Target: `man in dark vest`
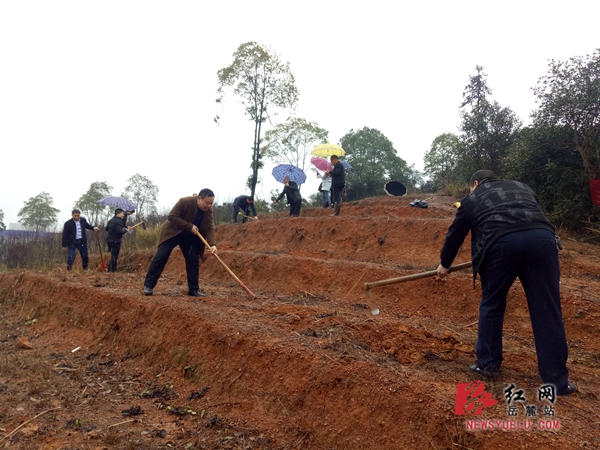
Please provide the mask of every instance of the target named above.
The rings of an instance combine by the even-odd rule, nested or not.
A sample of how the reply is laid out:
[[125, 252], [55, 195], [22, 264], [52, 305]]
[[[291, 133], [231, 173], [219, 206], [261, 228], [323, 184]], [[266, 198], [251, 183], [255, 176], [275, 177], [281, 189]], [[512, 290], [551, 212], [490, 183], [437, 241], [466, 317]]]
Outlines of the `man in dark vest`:
[[76, 257], [76, 251], [79, 251], [82, 261], [82, 266], [85, 271], [87, 269], [89, 260], [88, 255], [86, 229], [93, 230], [97, 232], [99, 231], [98, 227], [94, 227], [88, 224], [85, 218], [81, 217], [81, 211], [75, 208], [72, 212], [72, 219], [65, 222], [62, 235], [62, 249], [68, 249], [67, 255], [67, 271], [71, 271]]
[[161, 227], [159, 234], [159, 243], [158, 250], [151, 263], [144, 282], [144, 295], [152, 295], [153, 291], [173, 249], [179, 245], [185, 260], [188, 285], [188, 295], [196, 297], [202, 297], [206, 296], [199, 289], [199, 269], [200, 259], [204, 254], [205, 246], [196, 233], [200, 233], [211, 247], [211, 254], [217, 254], [215, 230], [212, 209], [215, 197], [214, 193], [209, 189], [202, 189], [197, 196], [184, 197], [179, 200], [170, 212], [167, 220]]
[[479, 315], [478, 338], [476, 350], [477, 360], [469, 369], [484, 377], [497, 377], [503, 360], [502, 351], [503, 325], [507, 294], [515, 279], [519, 278], [526, 294], [535, 342], [539, 373], [544, 383], [555, 385], [557, 395], [570, 395], [578, 389], [569, 380], [569, 373], [566, 365], [568, 353], [566, 337], [561, 309], [559, 285], [560, 277], [558, 251], [561, 246], [553, 226], [542, 211], [535, 193], [525, 184], [514, 181], [498, 179], [494, 172], [487, 170], [479, 170], [470, 179], [471, 193], [461, 200], [454, 222], [448, 231], [441, 253], [441, 262], [437, 270], [439, 277], [447, 276], [452, 263], [467, 234], [471, 231], [471, 246], [474, 281], [478, 272], [481, 276], [482, 292]]

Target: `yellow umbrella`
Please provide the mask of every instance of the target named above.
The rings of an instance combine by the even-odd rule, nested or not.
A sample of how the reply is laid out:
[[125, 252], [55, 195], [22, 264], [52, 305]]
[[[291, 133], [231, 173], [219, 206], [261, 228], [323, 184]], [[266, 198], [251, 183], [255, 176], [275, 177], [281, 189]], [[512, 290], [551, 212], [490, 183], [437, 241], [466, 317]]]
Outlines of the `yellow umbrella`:
[[311, 155], [323, 157], [326, 157], [334, 155], [341, 156], [345, 155], [345, 152], [342, 147], [338, 146], [338, 145], [326, 143], [327, 144], [322, 144], [315, 147], [311, 153]]

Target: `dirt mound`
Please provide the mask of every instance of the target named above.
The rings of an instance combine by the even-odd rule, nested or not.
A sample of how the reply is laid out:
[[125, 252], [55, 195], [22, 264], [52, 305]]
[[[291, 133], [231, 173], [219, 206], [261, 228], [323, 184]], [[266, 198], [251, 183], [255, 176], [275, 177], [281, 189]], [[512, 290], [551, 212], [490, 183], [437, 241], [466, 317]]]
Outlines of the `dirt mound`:
[[[427, 209], [409, 207], [407, 198], [376, 198], [345, 204], [340, 217], [329, 217], [329, 209], [304, 210], [301, 218], [288, 218], [281, 213], [239, 225], [223, 225], [218, 228], [219, 254], [256, 296], [251, 299], [215, 260], [210, 258], [201, 266], [201, 287], [209, 295], [200, 300], [186, 296], [187, 286], [182, 256], [176, 249], [152, 297], [141, 296], [142, 281], [154, 251], [123, 254], [120, 273], [77, 272], [65, 274], [60, 267], [48, 273], [12, 272], [0, 275], [0, 446], [10, 442], [10, 448], [363, 449], [428, 448], [593, 448], [599, 446], [595, 403], [600, 392], [594, 381], [600, 373], [600, 345], [597, 339], [600, 296], [600, 260], [596, 248], [565, 238], [565, 251], [561, 253], [563, 309], [569, 342], [572, 377], [582, 392], [555, 402], [553, 420], [561, 423], [558, 430], [501, 431], [467, 430], [466, 420], [543, 423], [547, 416], [526, 416], [524, 403], [516, 416], [509, 416], [503, 391], [510, 382], [528, 394], [528, 404], [538, 404], [534, 394], [539, 385], [533, 340], [524, 294], [517, 282], [510, 291], [505, 326], [505, 360], [501, 379], [484, 385], [499, 403], [479, 416], [454, 415], [458, 384], [476, 381], [466, 367], [473, 362], [480, 291], [469, 272], [455, 273], [446, 282], [431, 278], [372, 290], [383, 313], [373, 317], [365, 306], [363, 283], [436, 268], [446, 230], [455, 214], [450, 197], [431, 197]], [[456, 263], [470, 260], [469, 246], [465, 244]]]

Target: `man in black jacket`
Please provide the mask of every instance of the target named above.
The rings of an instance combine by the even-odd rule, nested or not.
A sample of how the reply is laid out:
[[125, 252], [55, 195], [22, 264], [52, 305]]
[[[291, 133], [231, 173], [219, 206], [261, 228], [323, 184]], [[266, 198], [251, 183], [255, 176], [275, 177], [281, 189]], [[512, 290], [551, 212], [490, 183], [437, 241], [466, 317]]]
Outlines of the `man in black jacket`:
[[238, 212], [242, 212], [245, 217], [242, 218], [242, 223], [245, 223], [247, 220], [247, 215], [248, 217], [251, 209], [254, 215], [256, 220], [258, 220], [256, 210], [254, 204], [254, 200], [252, 196], [242, 195], [235, 198], [232, 205], [233, 207], [233, 222], [237, 223]]
[[329, 158], [333, 166], [333, 170], [327, 172], [332, 178], [332, 183], [331, 187], [332, 193], [332, 202], [334, 205], [334, 213], [330, 216], [337, 216], [340, 214], [342, 199], [342, 195], [344, 190], [345, 184], [345, 169], [343, 165], [339, 159], [337, 155], [333, 155]]
[[65, 222], [62, 237], [62, 249], [68, 249], [67, 258], [67, 271], [71, 270], [76, 257], [76, 250], [78, 250], [82, 259], [82, 266], [85, 271], [87, 269], [89, 260], [88, 255], [86, 229], [93, 230], [97, 232], [99, 231], [98, 227], [94, 227], [88, 224], [85, 218], [81, 218], [79, 209], [74, 209], [72, 212], [72, 219]]
[[503, 325], [507, 294], [515, 279], [519, 278], [526, 294], [534, 336], [540, 376], [544, 383], [555, 385], [558, 395], [569, 395], [576, 391], [576, 387], [568, 379], [568, 370], [566, 366], [568, 351], [560, 303], [558, 250], [560, 243], [552, 225], [542, 211], [535, 193], [523, 183], [498, 179], [494, 172], [487, 170], [480, 170], [473, 175], [470, 182], [471, 193], [462, 199], [454, 221], [448, 231], [441, 253], [441, 262], [437, 270], [439, 277], [445, 277], [455, 257], [467, 234], [471, 231], [471, 246], [474, 280], [478, 272], [481, 276], [482, 296], [480, 306], [476, 364], [468, 367], [480, 376], [498, 377], [502, 359], [502, 343]]
[[290, 207], [290, 212], [289, 216], [299, 216], [302, 202], [302, 198], [297, 183], [293, 181], [290, 181], [289, 177], [284, 177], [283, 181], [284, 181], [285, 186], [283, 190], [276, 200], [272, 201], [274, 205], [286, 195], [287, 202]]
[[108, 249], [111, 254], [111, 258], [108, 265], [108, 272], [117, 272], [117, 260], [120, 252], [122, 236], [127, 233], [128, 229], [124, 224], [126, 221], [125, 211], [119, 208], [115, 209], [115, 216], [111, 219], [109, 221], [106, 227], [108, 233], [107, 238], [107, 243]]

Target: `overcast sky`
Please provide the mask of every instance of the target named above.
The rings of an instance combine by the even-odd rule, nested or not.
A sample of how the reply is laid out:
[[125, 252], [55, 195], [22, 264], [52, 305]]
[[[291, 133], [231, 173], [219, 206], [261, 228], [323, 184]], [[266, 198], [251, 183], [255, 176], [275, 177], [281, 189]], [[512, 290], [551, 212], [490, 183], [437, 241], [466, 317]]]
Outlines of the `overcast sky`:
[[[68, 219], [75, 202], [94, 181], [107, 181], [117, 196], [123, 191], [127, 179], [136, 172], [148, 177], [160, 188], [158, 207], [169, 209], [178, 199], [207, 187], [215, 191], [220, 204], [248, 191], [245, 186], [251, 160], [254, 128], [235, 97], [229, 97], [222, 110], [215, 102], [218, 70], [230, 65], [238, 45], [252, 40], [272, 48], [292, 69], [300, 94], [296, 115], [327, 129], [333, 144], [349, 131], [369, 127], [378, 129], [391, 140], [400, 157], [422, 171], [424, 154], [438, 134], [457, 131], [462, 93], [477, 64], [483, 65], [494, 100], [513, 109], [526, 125], [535, 103], [531, 89], [547, 71], [548, 61], [592, 53], [600, 44], [598, 25], [600, 2], [592, 0], [563, 2], [533, 1], [329, 1], [145, 1], [29, 1], [5, 0], [0, 2], [0, 206], [5, 213], [4, 224], [18, 222], [17, 213], [27, 200], [45, 190], [53, 197], [61, 223]], [[266, 165], [257, 196], [267, 199], [271, 190], [283, 187], [270, 177], [271, 163]], [[316, 191], [319, 182], [311, 173], [301, 192], [306, 196]], [[283, 110], [273, 121], [282, 123], [289, 114]], [[220, 126], [212, 122], [217, 112], [221, 117]]]

